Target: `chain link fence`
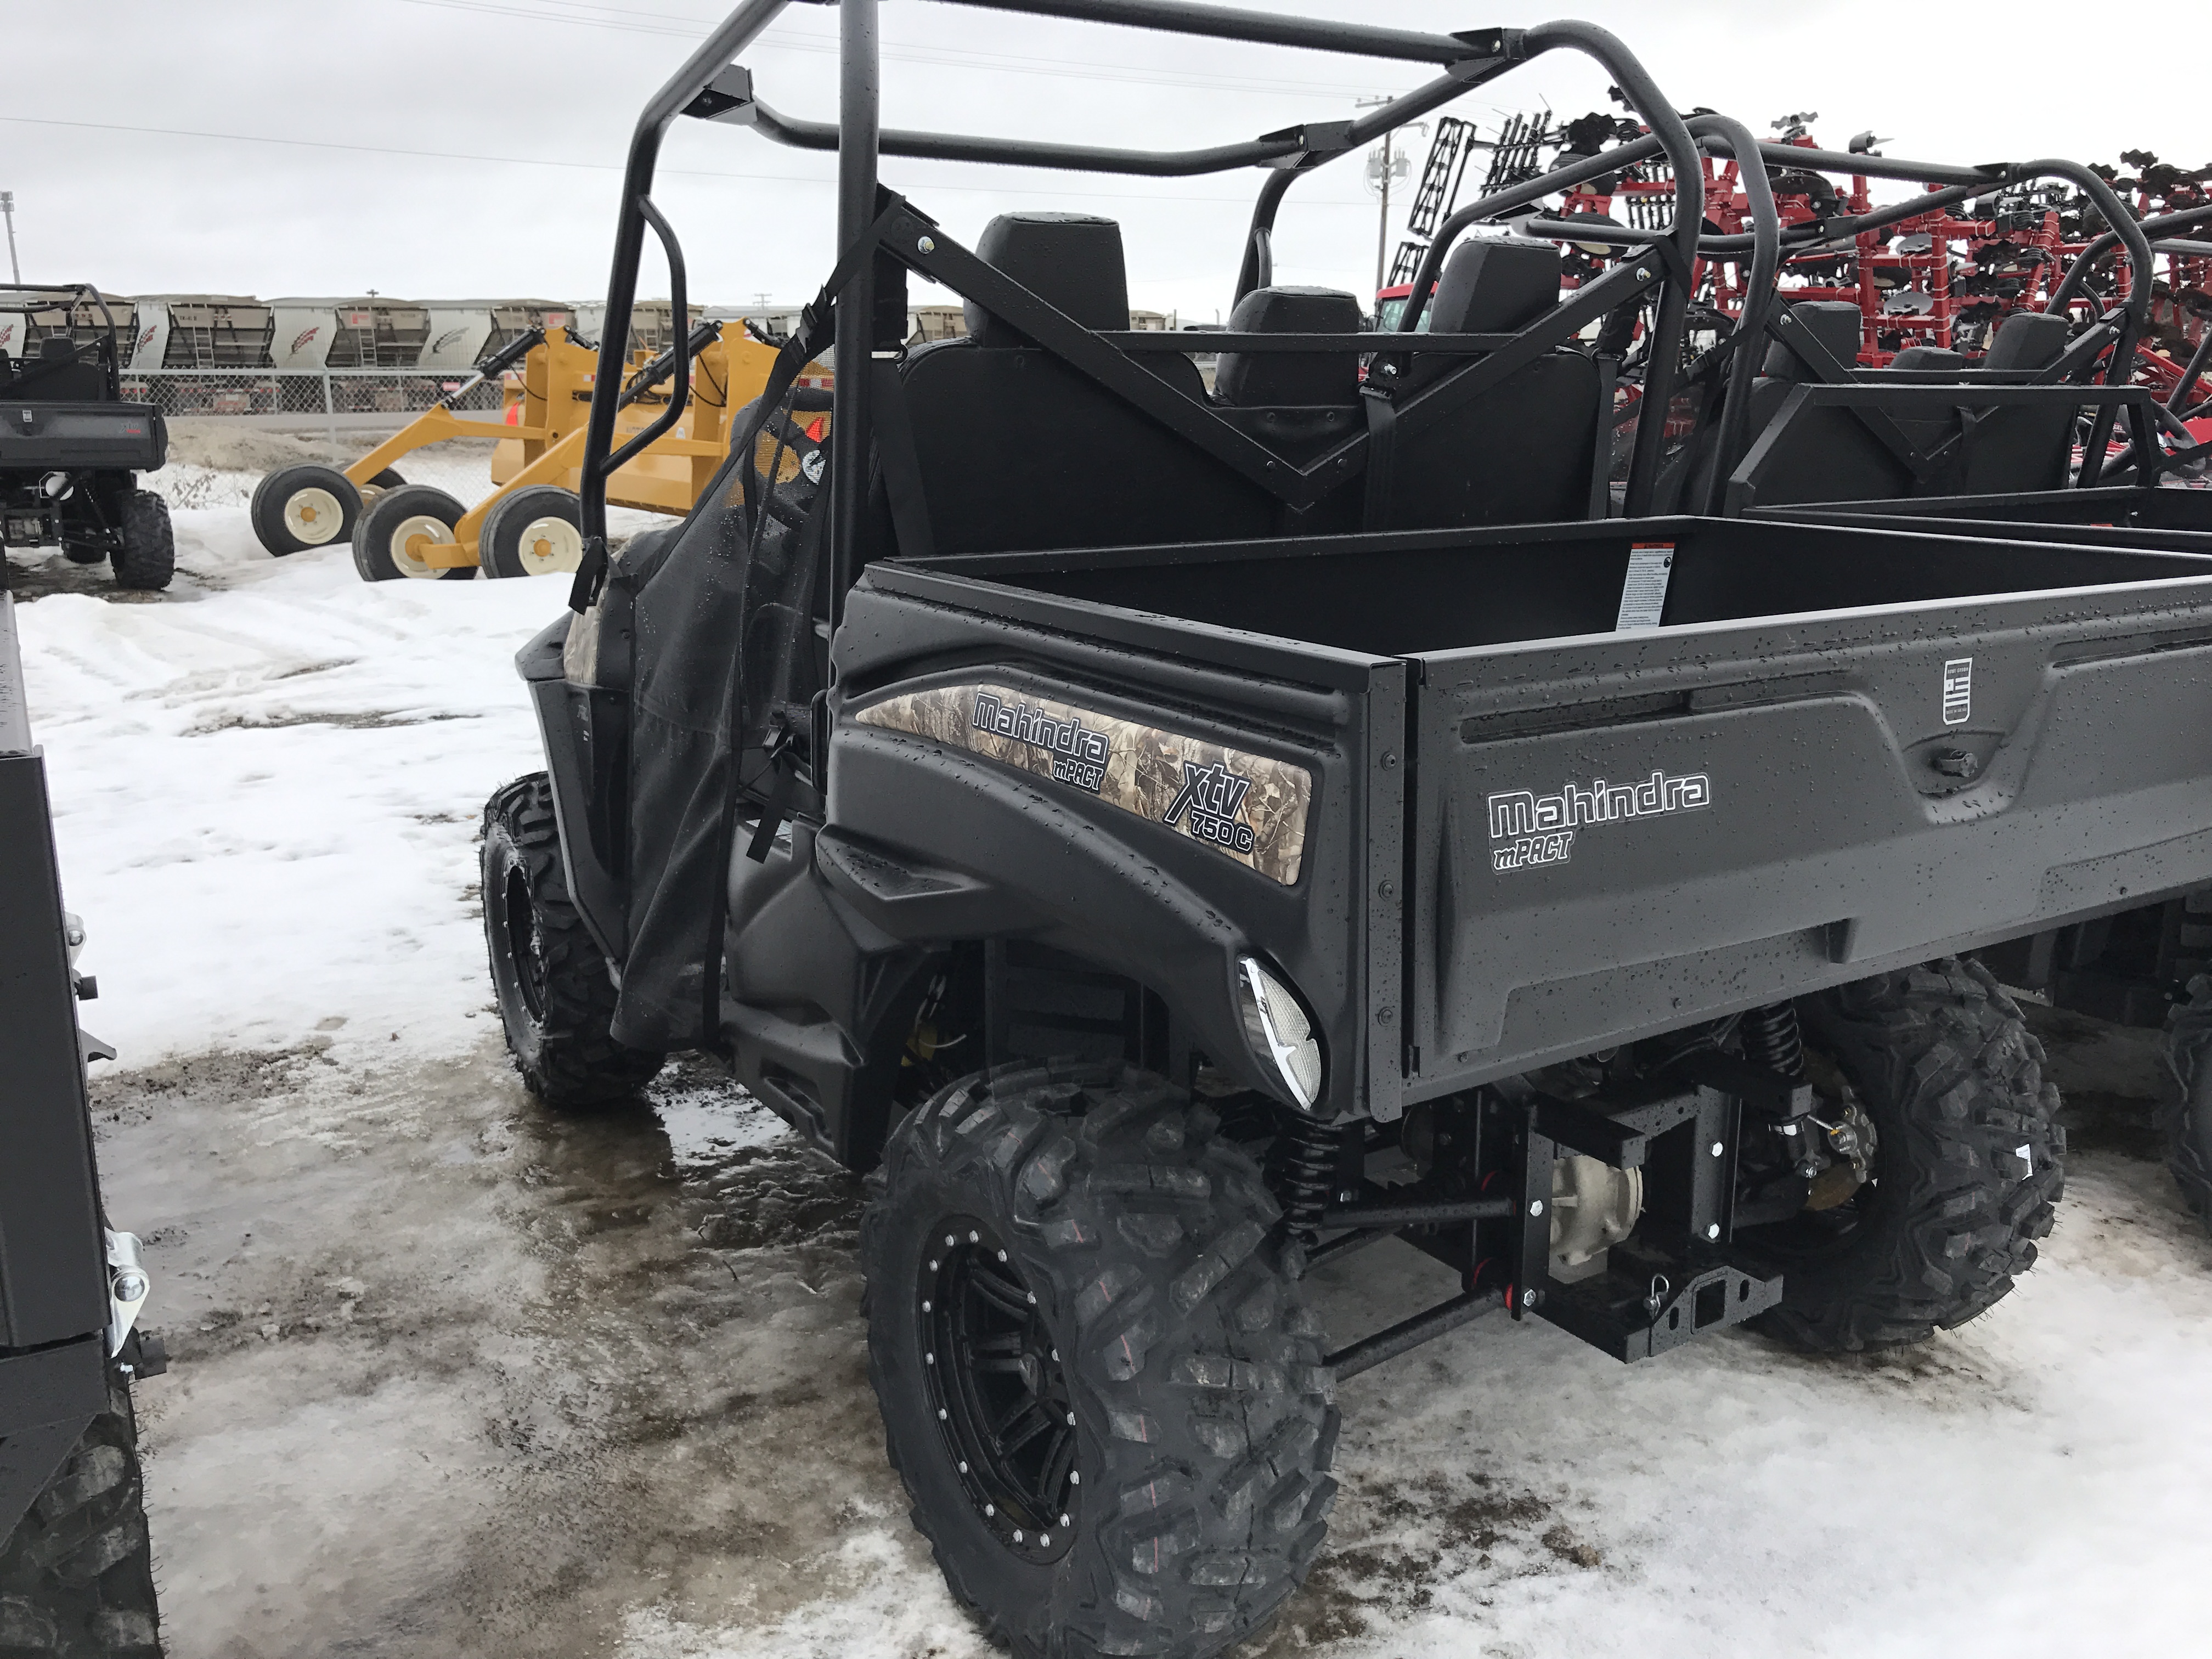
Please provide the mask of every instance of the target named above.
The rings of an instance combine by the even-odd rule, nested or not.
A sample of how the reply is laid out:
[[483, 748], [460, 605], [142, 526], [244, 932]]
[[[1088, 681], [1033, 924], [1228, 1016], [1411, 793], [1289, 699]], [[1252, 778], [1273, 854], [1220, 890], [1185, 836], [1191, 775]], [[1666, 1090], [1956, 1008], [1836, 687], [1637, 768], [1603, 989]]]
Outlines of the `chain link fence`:
[[[466, 374], [385, 370], [166, 370], [124, 376], [121, 392], [126, 399], [150, 404], [165, 416], [170, 432], [169, 463], [143, 481], [177, 509], [246, 506], [260, 477], [283, 466], [311, 463], [342, 468], [350, 465], [443, 397], [465, 418], [496, 421], [505, 401], [499, 377], [470, 385]], [[489, 493], [494, 440], [465, 439], [442, 442], [401, 457], [393, 468], [407, 483], [432, 484], [471, 507]]]

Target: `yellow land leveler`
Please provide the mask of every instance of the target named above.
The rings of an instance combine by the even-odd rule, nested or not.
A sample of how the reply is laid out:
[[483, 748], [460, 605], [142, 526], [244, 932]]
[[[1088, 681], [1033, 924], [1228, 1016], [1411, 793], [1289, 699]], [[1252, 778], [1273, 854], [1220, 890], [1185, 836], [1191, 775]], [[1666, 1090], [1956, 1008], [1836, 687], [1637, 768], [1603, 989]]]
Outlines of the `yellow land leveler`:
[[[580, 562], [580, 465], [599, 353], [556, 325], [524, 333], [483, 363], [473, 377], [347, 468], [300, 465], [268, 474], [256, 489], [250, 516], [262, 545], [278, 556], [348, 540], [363, 580], [507, 577], [573, 572]], [[734, 321], [696, 325], [688, 343], [692, 370], [685, 417], [620, 469], [609, 482], [609, 504], [682, 516], [689, 511], [727, 455], [731, 417], [763, 390], [778, 352]], [[434, 485], [406, 483], [393, 465], [410, 453], [455, 439], [494, 440], [490, 494], [471, 508]], [[653, 357], [634, 353], [617, 422], [617, 445], [650, 424], [669, 401], [665, 386], [678, 356], [673, 348]], [[468, 390], [519, 365], [499, 421], [462, 416], [452, 408]], [[828, 370], [811, 363], [802, 383], [830, 384]]]

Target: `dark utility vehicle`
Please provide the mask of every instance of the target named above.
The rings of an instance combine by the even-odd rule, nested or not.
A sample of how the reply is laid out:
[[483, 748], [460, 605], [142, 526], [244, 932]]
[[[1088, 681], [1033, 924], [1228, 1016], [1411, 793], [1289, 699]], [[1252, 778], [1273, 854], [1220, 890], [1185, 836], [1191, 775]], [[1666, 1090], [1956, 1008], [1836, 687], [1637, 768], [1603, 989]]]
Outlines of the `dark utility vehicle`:
[[[0, 285], [0, 289], [32, 295], [20, 307], [35, 319], [51, 311], [63, 320], [20, 360], [0, 349], [0, 546], [11, 549], [58, 545], [70, 561], [88, 564], [107, 559], [118, 586], [141, 590], [165, 589], [173, 575], [175, 549], [167, 503], [156, 494], [137, 488], [137, 473], [160, 469], [167, 459], [165, 421], [153, 405], [121, 399], [118, 332], [102, 297], [91, 287]], [[70, 324], [80, 313], [103, 317], [106, 326], [89, 345], [76, 340]]]
[[[494, 981], [519, 1069], [547, 1103], [579, 1108], [630, 1092], [678, 1049], [716, 1052], [760, 1099], [872, 1183], [862, 1238], [872, 1369], [892, 1457], [954, 1592], [1020, 1655], [1213, 1653], [1267, 1620], [1322, 1547], [1343, 1380], [1493, 1309], [1548, 1321], [1626, 1361], [1745, 1322], [1821, 1350], [1913, 1341], [1990, 1310], [2033, 1260], [2061, 1189], [2063, 1146], [2039, 1049], [1974, 949], [2211, 880], [2212, 559], [2186, 553], [1652, 513], [1665, 423], [1639, 426], [1620, 517], [1607, 517], [1615, 374], [1669, 406], [1700, 220], [1698, 143], [1751, 143], [1734, 122], [1684, 123], [1616, 40], [1581, 23], [1438, 35], [1151, 0], [969, 0], [969, 4], [1432, 64], [1436, 79], [1374, 112], [1196, 151], [1135, 151], [879, 129], [875, 0], [842, 0], [842, 109], [834, 125], [775, 112], [733, 61], [783, 8], [749, 0], [647, 107], [632, 147], [603, 337], [623, 340], [648, 228], [685, 304], [682, 257], [649, 192], [660, 135], [683, 112], [838, 154], [841, 257], [714, 484], [683, 525], [605, 551], [618, 362], [602, 367], [583, 473], [586, 560], [566, 616], [521, 653], [549, 762], [487, 807], [483, 893]], [[1275, 214], [1297, 179], [1544, 52], [1591, 55], [1651, 131], [1591, 167], [1663, 157], [1679, 182], [1674, 220], [1563, 299], [1556, 246], [1495, 228], [1432, 255], [1425, 331], [1362, 334], [1352, 296], [1271, 282]], [[1130, 330], [1118, 228], [1080, 214], [1003, 216], [969, 249], [877, 179], [879, 155], [1155, 174], [1264, 170], [1231, 328], [1170, 335]], [[1448, 1266], [1459, 1293], [1382, 1329], [1325, 1332], [1303, 1280], [1394, 1237]], [[964, 297], [968, 337], [907, 349], [908, 272]], [[1454, 235], [1560, 189], [1558, 173], [1488, 198]], [[835, 401], [793, 385], [835, 329]], [[1210, 390], [1188, 353], [1219, 353]]]
[[97, 988], [73, 966], [82, 929], [62, 908], [40, 754], [31, 742], [10, 595], [0, 588], [0, 1652], [65, 1659], [158, 1659], [157, 1618], [131, 1393], [131, 1380], [167, 1369], [160, 1340], [135, 1324], [149, 1288], [135, 1236], [109, 1229], [102, 1214], [85, 1087], [86, 1057], [112, 1053], [79, 1032], [74, 1003]]

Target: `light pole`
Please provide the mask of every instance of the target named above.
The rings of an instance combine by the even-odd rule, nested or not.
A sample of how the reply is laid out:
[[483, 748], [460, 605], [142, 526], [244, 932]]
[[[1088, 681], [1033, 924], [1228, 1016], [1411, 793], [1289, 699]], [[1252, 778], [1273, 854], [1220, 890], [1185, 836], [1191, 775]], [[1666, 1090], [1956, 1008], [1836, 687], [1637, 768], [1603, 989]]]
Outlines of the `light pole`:
[[14, 222], [14, 197], [12, 191], [0, 191], [0, 216], [5, 219], [11, 271], [11, 282], [20, 285], [20, 268], [17, 259]]

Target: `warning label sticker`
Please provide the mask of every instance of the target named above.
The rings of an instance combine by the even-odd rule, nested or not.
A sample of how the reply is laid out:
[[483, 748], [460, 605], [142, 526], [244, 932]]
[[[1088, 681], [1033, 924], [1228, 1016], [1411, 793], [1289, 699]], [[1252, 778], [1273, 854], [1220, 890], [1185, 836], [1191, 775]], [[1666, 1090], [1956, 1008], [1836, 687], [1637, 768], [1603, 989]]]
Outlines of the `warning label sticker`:
[[1674, 546], [1668, 543], [1632, 544], [1616, 623], [1616, 631], [1654, 629], [1660, 627], [1668, 595]]

